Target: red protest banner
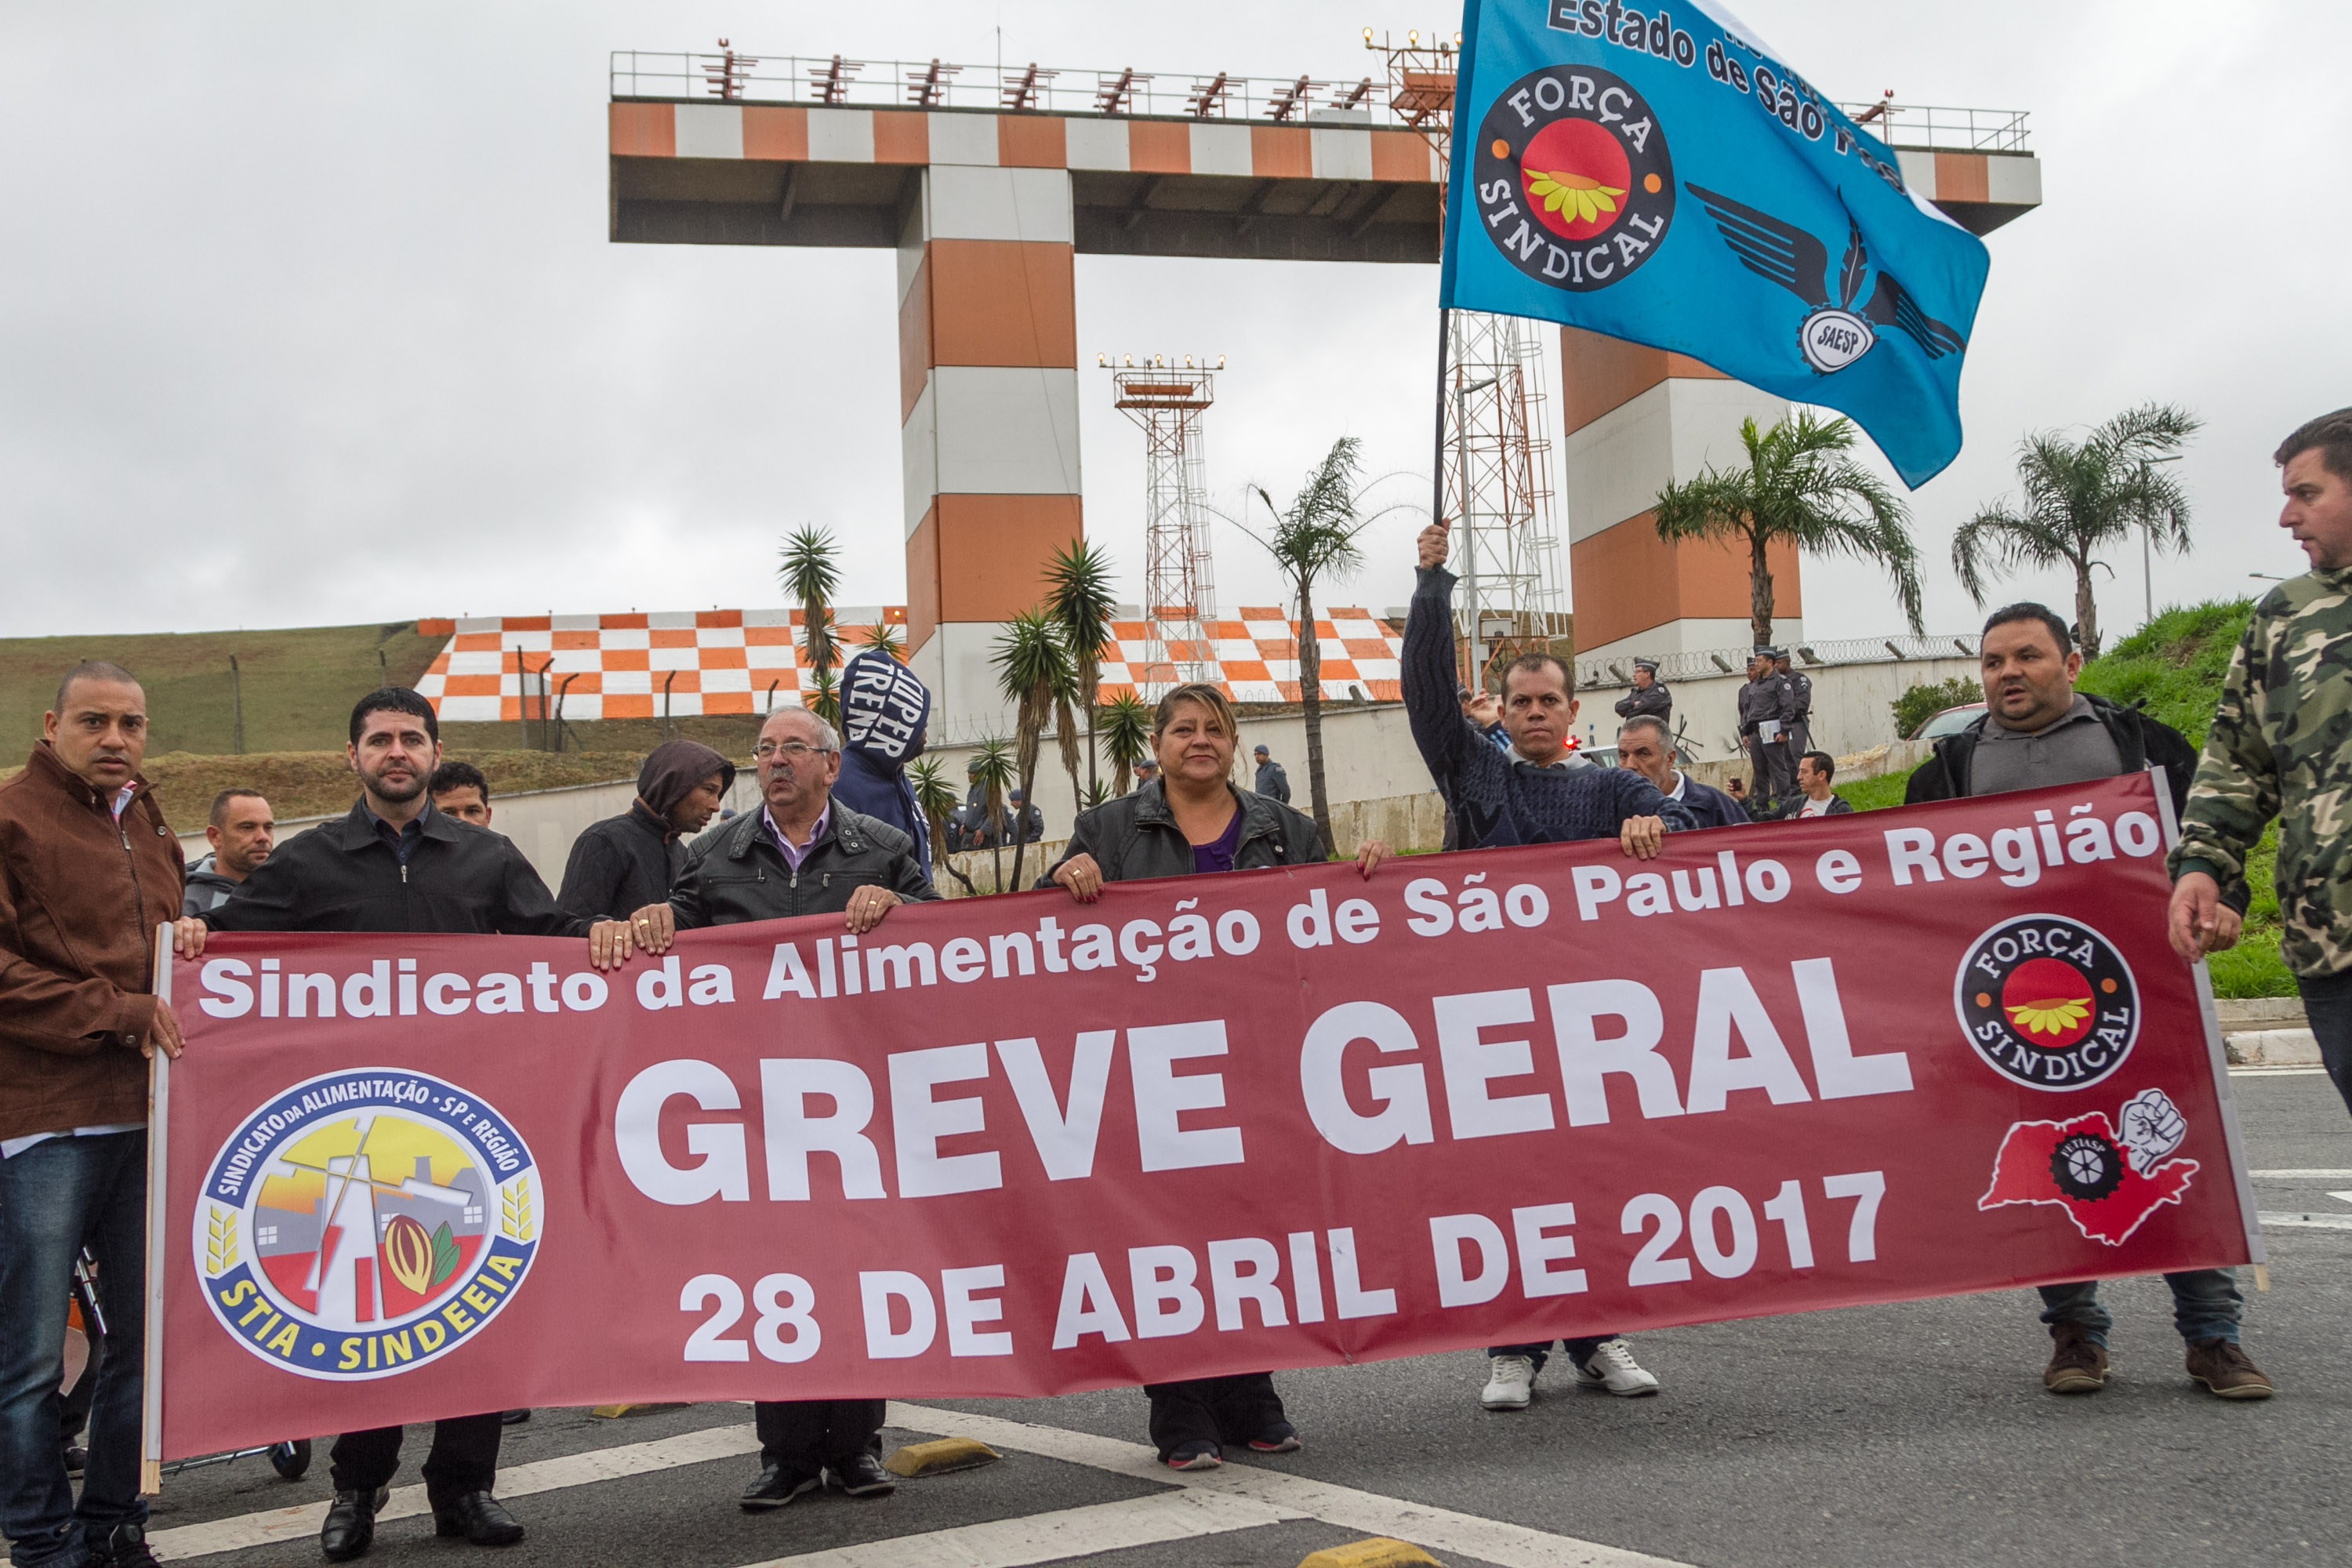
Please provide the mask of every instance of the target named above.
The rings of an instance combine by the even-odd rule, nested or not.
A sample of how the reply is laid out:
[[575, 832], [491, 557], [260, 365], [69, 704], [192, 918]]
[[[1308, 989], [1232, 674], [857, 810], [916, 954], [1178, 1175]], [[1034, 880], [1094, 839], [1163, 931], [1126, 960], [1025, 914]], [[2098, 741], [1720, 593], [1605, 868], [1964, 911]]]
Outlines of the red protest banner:
[[1646, 864], [1604, 842], [1393, 861], [1367, 884], [1348, 865], [1114, 886], [1092, 907], [1054, 893], [901, 908], [861, 941], [830, 917], [686, 934], [667, 958], [599, 975], [580, 942], [395, 936], [224, 937], [172, 983], [190, 1045], [170, 1077], [160, 1268], [163, 1452], [172, 1455], [487, 1409], [641, 1400], [1031, 1394], [2259, 1259], [2242, 1159], [2201, 979], [2164, 947], [2161, 805], [2147, 774], [2078, 788], [1684, 837]]

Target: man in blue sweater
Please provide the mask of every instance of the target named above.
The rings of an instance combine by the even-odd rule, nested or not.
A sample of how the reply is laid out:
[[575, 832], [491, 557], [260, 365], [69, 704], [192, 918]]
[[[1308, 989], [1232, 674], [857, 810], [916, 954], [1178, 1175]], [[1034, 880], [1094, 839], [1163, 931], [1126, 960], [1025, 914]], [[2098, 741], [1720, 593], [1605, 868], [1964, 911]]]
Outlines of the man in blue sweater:
[[[1627, 856], [1649, 859], [1660, 851], [1664, 832], [1693, 829], [1696, 821], [1683, 804], [1664, 798], [1649, 778], [1631, 769], [1570, 766], [1568, 741], [1579, 708], [1569, 667], [1550, 654], [1529, 654], [1504, 672], [1503, 722], [1512, 742], [1508, 752], [1496, 749], [1462, 711], [1456, 679], [1448, 526], [1440, 521], [1420, 533], [1418, 584], [1408, 613], [1402, 668], [1402, 692], [1417, 748], [1457, 823], [1458, 847], [1465, 849], [1615, 837]], [[1660, 1380], [1636, 1363], [1622, 1338], [1612, 1333], [1564, 1341], [1578, 1385], [1628, 1397], [1655, 1394]], [[1480, 1397], [1488, 1411], [1524, 1410], [1550, 1348], [1549, 1342], [1490, 1348], [1490, 1374]]]

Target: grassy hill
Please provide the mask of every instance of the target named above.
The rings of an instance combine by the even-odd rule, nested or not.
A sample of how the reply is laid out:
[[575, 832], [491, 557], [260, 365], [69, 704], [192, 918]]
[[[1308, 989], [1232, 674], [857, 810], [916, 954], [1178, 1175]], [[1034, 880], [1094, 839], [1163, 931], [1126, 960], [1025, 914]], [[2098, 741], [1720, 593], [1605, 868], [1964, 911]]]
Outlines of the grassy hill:
[[[2253, 601], [2242, 598], [2168, 610], [2084, 667], [2077, 684], [2082, 690], [2136, 706], [2201, 745], [2209, 729], [2231, 658], [2253, 608]], [[2239, 946], [2209, 961], [2217, 994], [2231, 997], [2295, 995], [2293, 977], [2279, 953], [2279, 909], [2272, 879], [2276, 843], [2273, 826], [2249, 861], [2251, 904]], [[1859, 812], [1901, 805], [1907, 772], [1837, 786]]]
[[366, 626], [144, 636], [100, 635], [0, 639], [0, 762], [17, 762], [39, 737], [41, 721], [64, 671], [85, 658], [107, 658], [138, 676], [148, 696], [152, 729], [150, 752], [236, 753], [230, 658], [236, 656], [241, 671], [244, 752], [259, 754], [342, 747], [352, 701], [384, 683], [414, 685], [447, 639], [417, 636], [414, 622]]

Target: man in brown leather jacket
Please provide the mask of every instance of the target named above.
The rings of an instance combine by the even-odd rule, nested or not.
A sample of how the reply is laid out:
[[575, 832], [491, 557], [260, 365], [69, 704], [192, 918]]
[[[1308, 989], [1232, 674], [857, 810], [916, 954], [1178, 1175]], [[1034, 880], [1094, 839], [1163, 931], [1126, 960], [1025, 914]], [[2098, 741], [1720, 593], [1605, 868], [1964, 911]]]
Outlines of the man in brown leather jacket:
[[[0, 1318], [13, 1326], [0, 1340], [0, 1532], [13, 1540], [17, 1563], [150, 1564], [138, 1481], [143, 1332], [147, 1056], [180, 1052], [180, 1026], [152, 988], [156, 929], [180, 916], [184, 857], [139, 771], [147, 738], [144, 693], [126, 670], [92, 661], [68, 672], [26, 768], [0, 788]], [[73, 1265], [86, 1247], [98, 1262], [97, 1284], [110, 1329], [91, 1407], [84, 1489], [76, 1507], [59, 1444], [58, 1380]]]

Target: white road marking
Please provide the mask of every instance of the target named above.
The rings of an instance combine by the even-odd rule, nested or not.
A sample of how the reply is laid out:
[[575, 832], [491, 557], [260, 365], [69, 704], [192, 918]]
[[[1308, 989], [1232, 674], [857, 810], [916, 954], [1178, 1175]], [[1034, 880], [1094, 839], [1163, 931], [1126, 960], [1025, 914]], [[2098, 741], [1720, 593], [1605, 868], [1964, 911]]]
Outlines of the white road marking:
[[915, 1562], [931, 1568], [1014, 1568], [1269, 1525], [1307, 1517], [1297, 1510], [1274, 1508], [1239, 1496], [1180, 1488], [1156, 1495], [877, 1541], [774, 1560], [759, 1568], [898, 1568]]
[[2324, 1066], [2233, 1066], [2228, 1069], [2232, 1076], [2312, 1076], [2324, 1074], [2326, 1070]]
[[[699, 1430], [657, 1440], [588, 1451], [514, 1467], [499, 1473], [497, 1494], [508, 1499], [758, 1452], [759, 1441], [749, 1425]], [[316, 1536], [326, 1513], [326, 1503], [310, 1503], [154, 1531], [146, 1538], [151, 1548], [169, 1559], [195, 1557]], [[381, 1522], [430, 1513], [424, 1485], [396, 1488], [376, 1519]]]
[[2277, 1213], [2263, 1212], [2257, 1216], [2263, 1227], [2284, 1226], [2352, 1230], [2352, 1215], [2330, 1213]]
[[[972, 1436], [1002, 1450], [1019, 1451], [1145, 1480], [1169, 1489], [1151, 1496], [886, 1540], [776, 1560], [758, 1568], [889, 1568], [912, 1560], [950, 1568], [1021, 1568], [1086, 1555], [1308, 1519], [1516, 1568], [1685, 1568], [1669, 1560], [1240, 1463], [1210, 1472], [1170, 1472], [1148, 1446], [1061, 1428], [892, 1402], [887, 1418], [891, 1426], [929, 1434]], [[511, 1468], [499, 1475], [499, 1494], [509, 1499], [755, 1453], [759, 1443], [751, 1426], [739, 1425], [572, 1455]], [[326, 1507], [314, 1503], [160, 1531], [148, 1537], [152, 1549], [173, 1559], [200, 1557], [314, 1536]], [[379, 1521], [415, 1517], [430, 1511], [421, 1484], [395, 1489]]]
[[2352, 1179], [2352, 1169], [2268, 1169], [2249, 1171], [2250, 1177], [2258, 1180], [2317, 1179]]
[[[1438, 1553], [1452, 1552], [1509, 1568], [1683, 1568], [1682, 1564], [1654, 1556], [1244, 1464], [1205, 1472], [1170, 1472], [1148, 1446], [1070, 1430], [892, 1402], [887, 1420], [895, 1426], [929, 1433], [971, 1436], [1002, 1449], [1023, 1451], [1195, 1490], [1235, 1496], [1348, 1529], [1411, 1542]], [[989, 1560], [1002, 1568], [1055, 1559]]]

